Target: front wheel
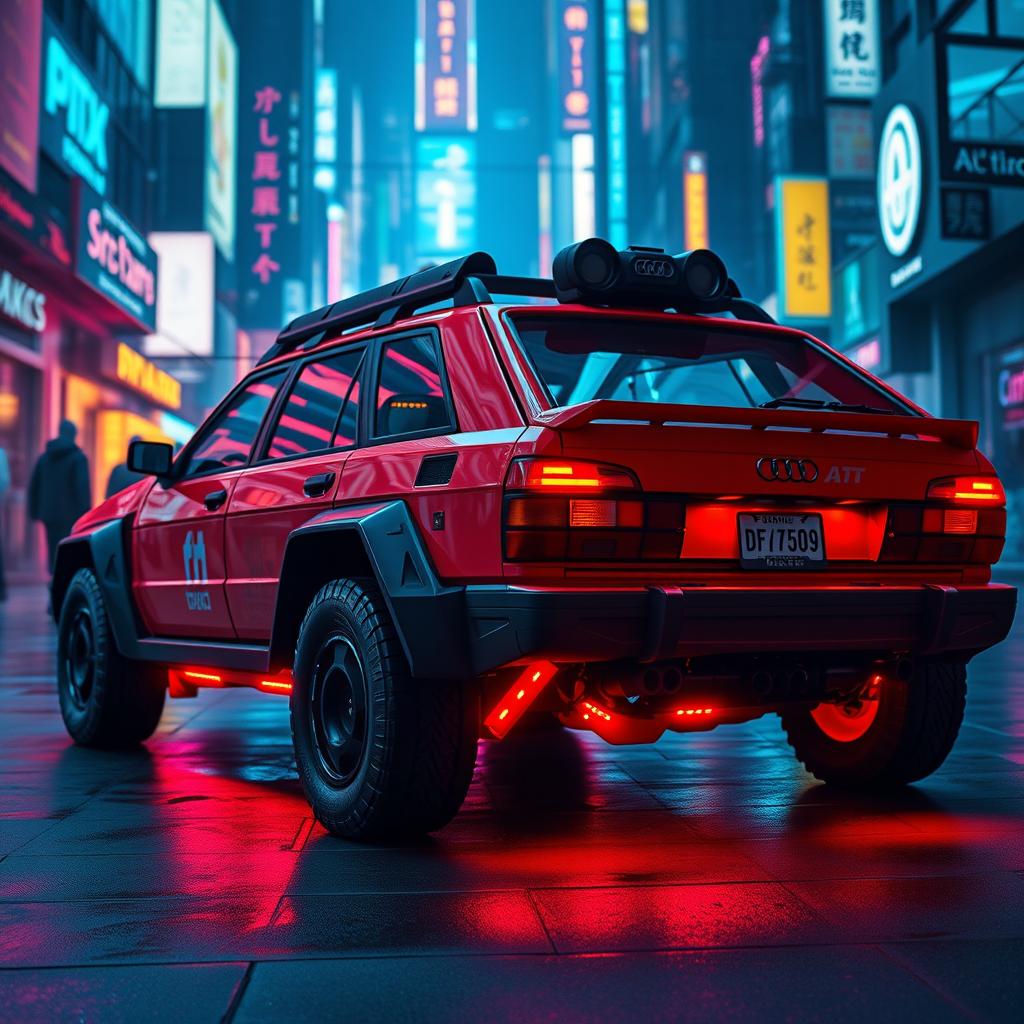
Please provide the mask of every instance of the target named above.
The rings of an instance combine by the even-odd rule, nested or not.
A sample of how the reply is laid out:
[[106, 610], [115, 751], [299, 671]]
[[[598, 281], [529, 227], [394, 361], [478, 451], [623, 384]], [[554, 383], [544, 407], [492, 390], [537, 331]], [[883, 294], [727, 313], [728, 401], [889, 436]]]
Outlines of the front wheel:
[[477, 687], [464, 681], [413, 680], [382, 595], [374, 581], [345, 579], [326, 584], [312, 601], [300, 629], [294, 662], [291, 722], [297, 769], [306, 795], [319, 821], [333, 834], [356, 839], [411, 837], [439, 829], [456, 814], [466, 795], [474, 768], [479, 726]]
[[911, 679], [882, 678], [858, 699], [844, 704], [822, 703], [811, 709], [802, 707], [784, 711], [780, 717], [790, 743], [801, 763], [820, 780], [840, 787], [877, 790], [897, 787], [922, 779], [938, 769], [954, 745], [964, 715], [966, 692], [966, 669], [963, 663], [952, 659], [916, 662]]
[[136, 745], [149, 737], [157, 727], [165, 703], [166, 687], [159, 673], [149, 665], [125, 660], [117, 650], [101, 590], [92, 570], [83, 568], [77, 571], [69, 584], [61, 609], [58, 630], [57, 684], [61, 714], [69, 735], [80, 745], [100, 747], [126, 747]]

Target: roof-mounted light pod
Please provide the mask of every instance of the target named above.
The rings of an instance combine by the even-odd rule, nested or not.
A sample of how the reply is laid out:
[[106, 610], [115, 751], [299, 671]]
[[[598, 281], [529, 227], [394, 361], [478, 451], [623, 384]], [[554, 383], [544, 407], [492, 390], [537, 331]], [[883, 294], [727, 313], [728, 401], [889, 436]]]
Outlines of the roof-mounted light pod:
[[720, 311], [727, 307], [732, 295], [727, 270], [721, 259], [709, 250], [697, 250], [673, 256], [657, 248], [633, 246], [618, 252], [604, 239], [592, 238], [562, 249], [553, 260], [552, 273], [559, 301], [599, 305], [617, 305], [704, 312]]

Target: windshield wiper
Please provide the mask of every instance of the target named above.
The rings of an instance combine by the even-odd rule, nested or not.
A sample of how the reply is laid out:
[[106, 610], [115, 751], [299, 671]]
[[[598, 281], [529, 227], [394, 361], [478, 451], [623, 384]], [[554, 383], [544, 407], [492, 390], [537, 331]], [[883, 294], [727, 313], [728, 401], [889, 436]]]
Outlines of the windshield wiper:
[[836, 411], [891, 415], [895, 414], [893, 410], [880, 408], [862, 404], [849, 404], [836, 401], [831, 401], [784, 396], [760, 403], [759, 408], [770, 409], [784, 407], [790, 407], [812, 409], [824, 409]]

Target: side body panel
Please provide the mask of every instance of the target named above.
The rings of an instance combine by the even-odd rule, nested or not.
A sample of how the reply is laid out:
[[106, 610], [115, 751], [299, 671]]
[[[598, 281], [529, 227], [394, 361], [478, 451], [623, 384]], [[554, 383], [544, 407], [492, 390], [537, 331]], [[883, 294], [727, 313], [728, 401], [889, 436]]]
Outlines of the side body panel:
[[[139, 613], [148, 632], [158, 636], [234, 639], [235, 633], [226, 598], [225, 511], [241, 470], [232, 470], [225, 473], [202, 475], [164, 486], [158, 483], [151, 489], [138, 514], [133, 532], [132, 561], [135, 568], [133, 588]], [[206, 498], [224, 491], [223, 503], [212, 510], [206, 506]]]
[[[328, 455], [316, 453], [306, 458], [255, 466], [242, 473], [231, 495], [226, 523], [227, 601], [238, 638], [267, 642], [272, 628], [280, 574], [289, 535], [319, 513], [331, 507], [350, 452], [334, 452]], [[309, 497], [303, 488], [308, 478], [326, 473], [333, 474], [333, 481], [323, 495]]]

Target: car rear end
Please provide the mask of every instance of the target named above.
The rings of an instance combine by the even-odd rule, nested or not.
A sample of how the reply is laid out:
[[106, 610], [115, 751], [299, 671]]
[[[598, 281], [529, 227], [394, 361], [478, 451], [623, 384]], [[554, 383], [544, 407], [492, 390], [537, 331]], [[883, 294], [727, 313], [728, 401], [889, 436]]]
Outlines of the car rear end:
[[875, 678], [908, 680], [924, 661], [943, 657], [961, 663], [1005, 637], [1012, 620], [1016, 591], [990, 582], [1005, 536], [1005, 498], [994, 469], [975, 448], [977, 430], [971, 423], [933, 419], [831, 350], [797, 331], [730, 320], [567, 306], [508, 309], [493, 317], [532, 423], [507, 474], [503, 510], [504, 583], [467, 591], [478, 668], [514, 662], [520, 672], [549, 663], [557, 669], [545, 694], [566, 721], [624, 743], [656, 738], [665, 729], [706, 728], [796, 706], [860, 701]]

